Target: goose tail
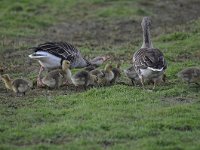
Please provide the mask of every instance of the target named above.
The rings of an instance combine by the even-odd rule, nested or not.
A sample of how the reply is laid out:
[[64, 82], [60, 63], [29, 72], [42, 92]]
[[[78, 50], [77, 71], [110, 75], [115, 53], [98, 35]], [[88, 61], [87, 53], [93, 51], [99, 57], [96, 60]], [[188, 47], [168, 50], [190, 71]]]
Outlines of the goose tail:
[[149, 70], [150, 68], [150, 70], [159, 72], [163, 71], [164, 68], [162, 67], [161, 69], [151, 68], [153, 67], [148, 67]]
[[46, 58], [49, 56], [42, 54], [38, 53], [40, 54], [36, 53], [34, 53], [29, 55], [28, 54], [29, 58], [33, 59], [37, 59]]

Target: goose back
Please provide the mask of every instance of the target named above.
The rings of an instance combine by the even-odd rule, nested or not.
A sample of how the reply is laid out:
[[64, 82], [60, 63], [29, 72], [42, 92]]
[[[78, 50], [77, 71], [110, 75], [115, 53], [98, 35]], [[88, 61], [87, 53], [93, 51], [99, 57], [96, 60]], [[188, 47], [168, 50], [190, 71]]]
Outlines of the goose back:
[[148, 68], [148, 67], [156, 69], [166, 69], [167, 67], [166, 61], [165, 61], [163, 53], [158, 49], [152, 48], [142, 48], [140, 49], [136, 52], [134, 54], [133, 61], [134, 65], [136, 68], [137, 69], [139, 68], [144, 69]]
[[46, 52], [51, 54], [59, 58], [61, 58], [61, 61], [66, 60], [70, 61], [71, 65], [71, 67], [83, 67], [88, 65], [90, 63], [82, 57], [79, 50], [77, 49], [72, 45], [68, 43], [64, 42], [47, 42], [42, 44], [41, 44], [36, 47], [31, 48], [33, 49], [35, 53], [38, 52]]

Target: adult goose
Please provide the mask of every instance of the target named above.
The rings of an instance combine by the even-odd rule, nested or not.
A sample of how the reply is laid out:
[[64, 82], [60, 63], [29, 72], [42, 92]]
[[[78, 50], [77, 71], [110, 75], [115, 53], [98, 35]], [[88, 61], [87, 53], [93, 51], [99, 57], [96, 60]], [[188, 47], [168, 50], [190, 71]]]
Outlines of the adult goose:
[[38, 60], [41, 66], [38, 76], [37, 81], [38, 85], [42, 85], [41, 78], [41, 74], [45, 69], [49, 70], [51, 69], [60, 68], [62, 65], [63, 60], [67, 60], [69, 61], [71, 65], [70, 67], [73, 68], [80, 68], [85, 67], [91, 65], [99, 66], [100, 65], [110, 57], [106, 56], [98, 56], [91, 60], [87, 60], [84, 58], [82, 56], [79, 50], [77, 49], [72, 45], [68, 43], [64, 42], [48, 42], [41, 44], [36, 47], [30, 49], [33, 49], [34, 53], [29, 55], [30, 58], [33, 59]]
[[133, 65], [140, 79], [142, 85], [144, 90], [144, 81], [147, 80], [152, 80], [154, 83], [153, 90], [155, 87], [157, 82], [161, 80], [162, 77], [167, 66], [163, 53], [158, 49], [157, 48], [153, 48], [153, 45], [151, 41], [150, 31], [151, 21], [149, 17], [144, 17], [141, 23], [142, 28], [143, 32], [143, 43], [141, 48], [134, 53], [133, 58]]

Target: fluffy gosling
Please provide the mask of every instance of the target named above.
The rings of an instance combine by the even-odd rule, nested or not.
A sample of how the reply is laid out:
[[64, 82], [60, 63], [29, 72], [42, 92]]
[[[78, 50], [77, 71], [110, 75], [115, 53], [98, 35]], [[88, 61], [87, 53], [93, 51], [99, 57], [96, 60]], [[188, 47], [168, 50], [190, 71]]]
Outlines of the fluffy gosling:
[[62, 69], [58, 69], [50, 71], [42, 80], [42, 83], [48, 87], [52, 89], [53, 88], [58, 88], [63, 85], [64, 82], [72, 83], [71, 80], [71, 72], [69, 68], [70, 66], [70, 62], [66, 60], [64, 60], [62, 64]]
[[113, 68], [112, 71], [114, 74], [114, 78], [109, 82], [112, 84], [114, 84], [119, 77], [121, 77], [121, 69], [120, 68], [121, 64], [119, 62], [116, 66], [116, 67]]
[[97, 81], [97, 76], [90, 73], [90, 72], [83, 70], [77, 73], [73, 76], [72, 77], [72, 82], [76, 87], [81, 86], [83, 86], [85, 90], [86, 90], [89, 85], [93, 85], [92, 86], [96, 85]]
[[8, 74], [5, 74], [1, 76], [1, 78], [4, 83], [6, 88], [11, 90], [16, 93], [17, 96], [21, 96], [26, 94], [24, 93], [26, 93], [28, 89], [33, 87], [33, 84], [31, 82], [24, 79], [18, 79], [12, 80]]
[[140, 79], [134, 67], [135, 66], [132, 66], [124, 70], [125, 75], [130, 79], [133, 85], [139, 84], [140, 83]]
[[178, 73], [178, 77], [185, 81], [189, 84], [194, 83], [200, 85], [200, 68], [198, 67], [191, 67], [184, 69]]
[[114, 78], [114, 74], [112, 70], [113, 69], [112, 65], [108, 64], [107, 64], [104, 69], [105, 70], [102, 70], [103, 75], [99, 76], [98, 77], [98, 84], [101, 85], [109, 85]]

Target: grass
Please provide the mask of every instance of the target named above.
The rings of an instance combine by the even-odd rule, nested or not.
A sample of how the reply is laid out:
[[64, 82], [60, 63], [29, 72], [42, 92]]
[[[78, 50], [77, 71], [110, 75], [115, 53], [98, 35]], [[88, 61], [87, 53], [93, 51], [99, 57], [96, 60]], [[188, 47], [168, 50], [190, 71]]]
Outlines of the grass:
[[[136, 149], [141, 150], [146, 149], [150, 150], [163, 149], [169, 150], [176, 149], [182, 150], [187, 149], [191, 149], [196, 150], [200, 148], [200, 116], [199, 112], [200, 106], [200, 100], [199, 87], [192, 85], [189, 86], [178, 79], [176, 75], [181, 69], [191, 66], [200, 66], [199, 60], [200, 20], [196, 20], [177, 27], [178, 29], [171, 27], [174, 32], [153, 37], [154, 46], [162, 49], [166, 57], [168, 64], [168, 68], [166, 72], [168, 83], [156, 87], [155, 91], [145, 91], [138, 87], [122, 85], [116, 85], [108, 87], [96, 88], [92, 88], [86, 91], [77, 92], [64, 89], [49, 91], [38, 89], [28, 92], [25, 97], [16, 97], [5, 91], [3, 86], [0, 82], [0, 149], [111, 149]], [[38, 72], [38, 63], [33, 63], [31, 67], [26, 64], [27, 48], [32, 45], [32, 41], [40, 37], [46, 32], [48, 28], [60, 22], [67, 21], [74, 21], [78, 18], [82, 20], [86, 19], [91, 20], [96, 23], [100, 20], [104, 21], [109, 24], [120, 20], [133, 18], [137, 19], [147, 14], [155, 15], [146, 8], [144, 13], [142, 8], [137, 8], [140, 1], [121, 0], [115, 1], [96, 0], [76, 1], [69, 0], [65, 1], [55, 1], [37, 0], [33, 2], [22, 0], [14, 2], [10, 6], [10, 1], [2, 0], [0, 7], [1, 12], [0, 17], [0, 28], [1, 38], [4, 42], [0, 45], [1, 62], [9, 67], [7, 71], [11, 76], [16, 77], [25, 76], [33, 79]], [[82, 52], [92, 56], [103, 53], [111, 54], [115, 58], [119, 57], [124, 60], [122, 68], [129, 66], [132, 53], [140, 47], [141, 43], [141, 39], [133, 39], [136, 44], [133, 44], [129, 41], [124, 44], [107, 46], [109, 42], [104, 45], [104, 49], [100, 46], [96, 48], [82, 44], [81, 47]], [[123, 75], [121, 80], [129, 81]], [[21, 41], [16, 45], [16, 40]], [[26, 40], [31, 38], [30, 42]]]

